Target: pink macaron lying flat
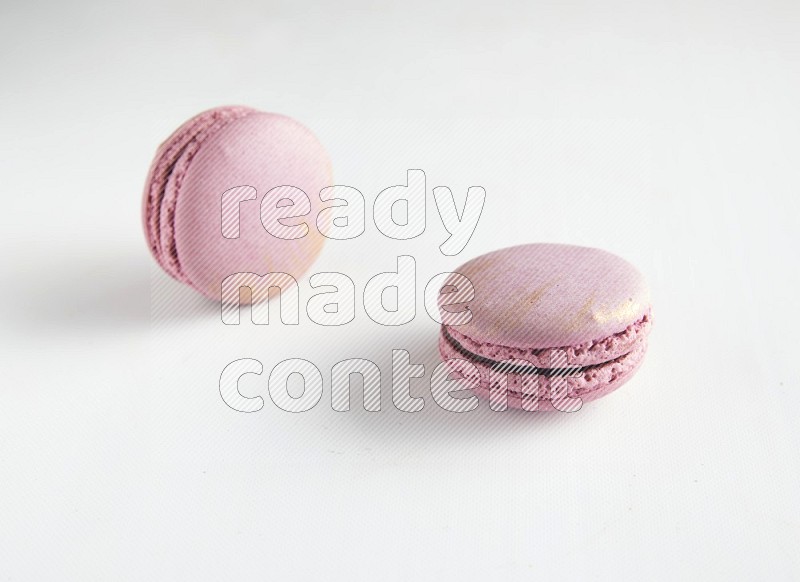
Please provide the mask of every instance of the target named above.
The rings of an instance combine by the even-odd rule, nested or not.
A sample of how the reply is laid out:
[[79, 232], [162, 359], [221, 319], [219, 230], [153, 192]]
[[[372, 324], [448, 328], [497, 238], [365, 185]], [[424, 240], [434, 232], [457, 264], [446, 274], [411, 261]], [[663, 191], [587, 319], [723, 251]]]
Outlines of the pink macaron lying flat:
[[[599, 249], [557, 244], [530, 244], [499, 250], [476, 258], [459, 267], [456, 272], [466, 277], [474, 288], [474, 297], [467, 303], [472, 319], [461, 325], [442, 325], [439, 351], [446, 360], [468, 360], [481, 372], [475, 387], [477, 395], [492, 398], [492, 408], [508, 406], [533, 410], [577, 410], [581, 404], [609, 393], [629, 380], [641, 364], [647, 349], [647, 339], [651, 326], [650, 292], [640, 272], [620, 257]], [[442, 306], [443, 312], [459, 310]]]
[[[311, 228], [305, 237], [288, 240], [273, 236], [266, 231], [260, 220], [260, 204], [266, 193], [279, 186], [293, 186], [305, 192], [311, 203], [310, 221], [319, 211], [319, 190], [331, 184], [331, 165], [326, 152], [312, 133], [299, 123], [285, 116], [261, 112], [247, 107], [229, 106], [206, 111], [187, 121], [159, 147], [149, 172], [143, 198], [143, 224], [149, 248], [159, 265], [171, 276], [215, 300], [220, 298], [222, 281], [229, 275], [237, 273], [254, 273], [261, 275], [271, 272], [287, 273], [296, 279], [306, 271], [320, 252], [325, 238], [316, 228]], [[241, 202], [238, 211], [239, 232], [236, 238], [223, 236], [221, 202], [223, 193], [231, 189], [250, 185], [258, 193], [254, 199]], [[253, 302], [267, 298], [253, 296]]]

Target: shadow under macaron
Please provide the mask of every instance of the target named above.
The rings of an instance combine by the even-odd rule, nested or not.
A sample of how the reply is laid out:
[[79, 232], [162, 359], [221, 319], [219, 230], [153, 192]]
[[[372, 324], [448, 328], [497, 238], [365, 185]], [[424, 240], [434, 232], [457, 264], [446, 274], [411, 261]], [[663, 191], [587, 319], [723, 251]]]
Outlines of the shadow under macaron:
[[121, 255], [110, 250], [89, 254], [82, 248], [68, 248], [29, 261], [30, 267], [13, 273], [13, 278], [9, 278], [10, 271], [0, 283], [4, 289], [6, 302], [9, 306], [4, 315], [4, 324], [22, 336], [40, 334], [45, 331], [51, 334], [100, 333], [145, 332], [153, 325], [178, 324], [219, 314], [219, 305], [172, 279], [158, 268], [146, 252], [133, 252]]
[[[589, 403], [579, 411], [572, 413], [528, 411], [510, 408], [502, 411], [491, 410], [488, 399], [477, 398], [477, 407], [461, 412], [446, 410], [437, 403], [431, 393], [438, 385], [431, 385], [433, 372], [442, 361], [438, 346], [440, 328], [428, 320], [425, 325], [408, 325], [408, 329], [396, 328], [374, 333], [343, 337], [330, 355], [330, 359], [364, 358], [377, 364], [381, 372], [381, 407], [379, 411], [365, 410], [363, 384], [359, 375], [354, 375], [350, 388], [350, 410], [340, 411], [332, 409], [330, 370], [323, 370], [325, 392], [319, 406], [325, 409], [324, 415], [331, 420], [329, 426], [339, 437], [348, 436], [359, 442], [371, 442], [382, 447], [388, 446], [404, 454], [408, 447], [437, 448], [463, 442], [465, 438], [474, 441], [476, 446], [491, 445], [492, 438], [501, 441], [508, 435], [559, 432], [567, 429], [577, 421], [598, 414], [598, 403]], [[424, 399], [424, 406], [414, 413], [401, 410], [393, 403], [392, 388], [392, 350], [405, 350], [409, 352], [411, 364], [424, 364], [424, 376], [411, 379], [411, 397]], [[456, 398], [472, 398], [472, 392], [468, 389], [452, 395]]]

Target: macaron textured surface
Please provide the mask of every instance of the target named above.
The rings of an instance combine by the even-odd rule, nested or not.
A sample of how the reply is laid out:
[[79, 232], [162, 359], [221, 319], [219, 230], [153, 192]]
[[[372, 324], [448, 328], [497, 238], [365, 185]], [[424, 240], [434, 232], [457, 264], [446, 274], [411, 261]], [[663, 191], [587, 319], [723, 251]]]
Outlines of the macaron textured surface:
[[[331, 184], [331, 165], [326, 152], [314, 135], [301, 124], [285, 116], [262, 112], [247, 107], [227, 106], [203, 112], [183, 124], [158, 148], [147, 178], [143, 200], [143, 224], [150, 251], [160, 266], [171, 276], [215, 300], [220, 298], [222, 282], [228, 275], [247, 272], [261, 275], [271, 272], [287, 273], [296, 279], [307, 271], [321, 250], [325, 237], [315, 228], [310, 228], [306, 236], [291, 240], [270, 236], [260, 221], [260, 204], [265, 194], [277, 186], [293, 186], [306, 192], [311, 202], [311, 221], [319, 210], [319, 190]], [[239, 204], [239, 237], [224, 238], [221, 228], [221, 197], [228, 189], [249, 185], [257, 190], [257, 198]], [[253, 302], [266, 297], [252, 297]]]
[[[468, 304], [472, 319], [461, 325], [443, 325], [439, 341], [440, 353], [446, 360], [459, 359], [470, 361], [480, 371], [480, 380], [474, 389], [479, 396], [489, 397], [501, 378], [505, 377], [508, 406], [522, 408], [524, 400], [538, 400], [537, 410], [553, 409], [551, 396], [556, 392], [556, 380], [563, 396], [586, 402], [610, 393], [632, 377], [644, 359], [652, 320], [649, 289], [641, 273], [624, 259], [600, 249], [558, 244], [531, 244], [502, 249], [476, 258], [454, 270], [469, 279], [475, 294]], [[539, 385], [532, 391], [532, 379]], [[502, 362], [516, 361], [514, 367]]]

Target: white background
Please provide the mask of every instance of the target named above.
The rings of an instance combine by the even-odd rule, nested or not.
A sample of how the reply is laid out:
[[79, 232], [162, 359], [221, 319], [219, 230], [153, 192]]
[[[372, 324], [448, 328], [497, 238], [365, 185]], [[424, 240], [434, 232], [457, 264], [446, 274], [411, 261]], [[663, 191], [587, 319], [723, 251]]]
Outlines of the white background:
[[[0, 99], [2, 359], [0, 398], [0, 580], [176, 580], [797, 579], [800, 575], [800, 503], [797, 266], [800, 166], [800, 3], [760, 1], [477, 3], [396, 3], [376, 9], [365, 3], [143, 2], [4, 3], [0, 9]], [[414, 322], [394, 330], [367, 319], [359, 299], [355, 321], [344, 328], [320, 328], [301, 314], [300, 326], [223, 326], [217, 307], [160, 273], [147, 251], [140, 225], [140, 194], [156, 145], [186, 118], [208, 107], [234, 103], [292, 115], [313, 129], [332, 154], [336, 183], [355, 186], [371, 201], [386, 186], [404, 183], [407, 168], [425, 169], [429, 188], [447, 184], [462, 201], [469, 185], [486, 187], [487, 203], [475, 236], [458, 258], [437, 251], [445, 235], [431, 203], [425, 236], [410, 242], [388, 241], [369, 222], [365, 236], [352, 242], [330, 241], [312, 270], [350, 274], [359, 292], [370, 276], [391, 269], [398, 254], [417, 258], [419, 310]], [[489, 250], [537, 240], [603, 247], [637, 264], [653, 286], [655, 325], [645, 365], [627, 386], [573, 415], [477, 411], [460, 415], [440, 411], [426, 384], [437, 361], [436, 325], [423, 314], [419, 295], [429, 277]], [[322, 369], [326, 391], [317, 408], [302, 414], [283, 413], [268, 400], [265, 375], [287, 357], [305, 357]], [[385, 380], [382, 412], [361, 411], [357, 390], [349, 413], [331, 411], [329, 373], [334, 362], [353, 356], [380, 363]], [[406, 348], [427, 373], [413, 388], [427, 403], [418, 415], [395, 411], [388, 393], [391, 348]], [[242, 393], [267, 397], [263, 411], [247, 415], [229, 409], [219, 396], [217, 380], [226, 363], [244, 356], [261, 360], [266, 373], [242, 380]], [[304, 305], [311, 288], [300, 281]]]

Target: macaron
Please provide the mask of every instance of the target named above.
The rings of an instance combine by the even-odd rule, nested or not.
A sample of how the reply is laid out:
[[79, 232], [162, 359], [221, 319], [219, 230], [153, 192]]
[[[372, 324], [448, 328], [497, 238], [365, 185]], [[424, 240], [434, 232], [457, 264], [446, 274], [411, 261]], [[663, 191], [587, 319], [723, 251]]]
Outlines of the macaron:
[[[649, 289], [643, 276], [633, 265], [616, 255], [599, 249], [561, 244], [528, 244], [499, 250], [475, 258], [454, 271], [468, 280], [447, 279], [439, 299], [443, 323], [438, 347], [445, 361], [465, 360], [473, 365], [457, 367], [462, 376], [471, 381], [475, 394], [490, 399], [492, 408], [499, 411], [507, 407], [541, 410], [576, 411], [586, 402], [599, 398], [619, 388], [633, 376], [644, 360], [652, 319]], [[466, 368], [475, 371], [471, 378], [463, 373]]]
[[[220, 300], [223, 279], [235, 273], [285, 273], [296, 279], [306, 272], [322, 249], [324, 237], [317, 228], [309, 228], [305, 237], [289, 239], [272, 236], [261, 222], [261, 204], [267, 192], [279, 204], [281, 186], [292, 186], [307, 193], [311, 206], [308, 219], [313, 221], [320, 209], [319, 191], [332, 183], [330, 160], [325, 150], [310, 130], [291, 118], [240, 106], [226, 106], [205, 111], [187, 121], [160, 145], [150, 168], [144, 191], [142, 211], [144, 230], [151, 254], [167, 274], [214, 300]], [[252, 194], [225, 216], [226, 222], [238, 221], [238, 232], [226, 236], [223, 228], [222, 193], [238, 187]], [[266, 293], [254, 289], [251, 299], [255, 302], [266, 299]], [[296, 217], [284, 221], [296, 225], [305, 219]]]

